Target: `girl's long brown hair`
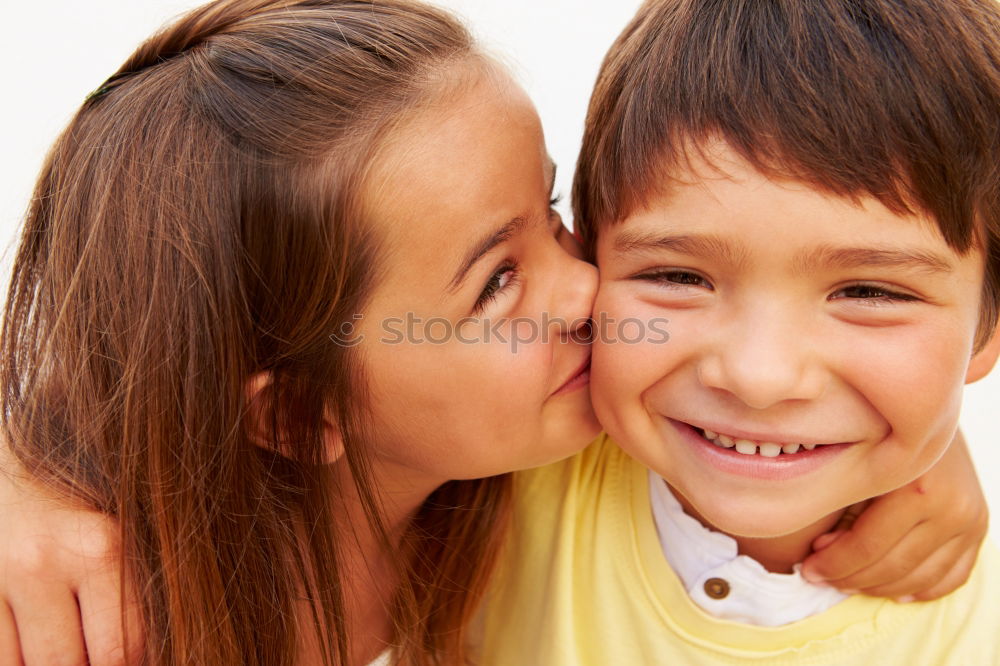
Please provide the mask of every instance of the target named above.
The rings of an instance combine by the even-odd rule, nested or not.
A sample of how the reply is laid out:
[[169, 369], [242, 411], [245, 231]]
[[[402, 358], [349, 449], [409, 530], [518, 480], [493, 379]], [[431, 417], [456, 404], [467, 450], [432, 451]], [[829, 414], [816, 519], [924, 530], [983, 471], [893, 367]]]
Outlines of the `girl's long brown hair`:
[[[399, 115], [428, 95], [446, 66], [475, 55], [468, 33], [450, 15], [409, 0], [221, 0], [195, 10], [145, 43], [82, 107], [56, 143], [40, 176], [16, 256], [2, 330], [2, 415], [12, 451], [30, 473], [120, 520], [124, 568], [139, 588], [149, 664], [272, 665], [293, 664], [303, 632], [317, 632], [326, 664], [346, 664], [349, 652], [344, 593], [343, 548], [333, 529], [338, 495], [323, 464], [323, 410], [335, 414], [356, 488], [376, 533], [386, 539], [365, 452], [365, 385], [363, 367], [353, 349], [333, 344], [329, 336], [362, 309], [381, 269], [376, 240], [365, 224], [359, 191], [381, 137]], [[461, 656], [462, 629], [485, 585], [506, 510], [507, 478], [447, 483], [428, 500], [410, 526], [398, 559], [402, 581], [395, 608], [398, 655], [416, 664], [449, 662]], [[266, 452], [247, 433], [244, 382], [258, 371], [271, 372], [272, 434], [290, 456]], [[305, 626], [299, 611], [303, 592], [309, 601]]]

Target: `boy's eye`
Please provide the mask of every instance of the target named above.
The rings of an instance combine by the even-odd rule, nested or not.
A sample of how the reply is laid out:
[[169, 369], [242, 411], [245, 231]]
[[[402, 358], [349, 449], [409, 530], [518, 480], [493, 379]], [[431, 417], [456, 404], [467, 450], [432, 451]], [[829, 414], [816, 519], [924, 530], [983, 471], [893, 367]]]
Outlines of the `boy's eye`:
[[474, 312], [478, 314], [491, 302], [495, 299], [498, 294], [515, 280], [517, 273], [517, 266], [511, 262], [505, 262], [493, 273], [484, 286], [474, 306]]
[[677, 286], [694, 286], [703, 287], [713, 291], [713, 287], [710, 282], [699, 274], [689, 271], [677, 269], [651, 271], [637, 275], [635, 279], [659, 284], [670, 287]]
[[898, 292], [877, 284], [855, 284], [842, 288], [831, 294], [830, 299], [841, 298], [851, 299], [868, 302], [865, 304], [878, 304], [896, 302], [910, 302], [920, 300], [914, 295]]

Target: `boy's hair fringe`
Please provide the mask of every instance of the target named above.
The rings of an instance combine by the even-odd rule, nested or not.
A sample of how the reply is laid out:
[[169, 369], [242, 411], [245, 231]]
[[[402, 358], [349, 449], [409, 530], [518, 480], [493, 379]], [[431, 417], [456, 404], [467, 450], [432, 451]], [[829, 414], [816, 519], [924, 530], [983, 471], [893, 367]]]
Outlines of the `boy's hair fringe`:
[[949, 245], [961, 253], [977, 245], [986, 251], [987, 263], [978, 347], [990, 338], [1000, 306], [1000, 3], [986, 0], [648, 0], [614, 44], [604, 60], [590, 105], [573, 192], [575, 224], [591, 257], [598, 229], [618, 222], [645, 203], [645, 198], [669, 185], [671, 175], [684, 168], [692, 150], [700, 151], [714, 139], [722, 139], [761, 173], [801, 181], [833, 194], [853, 198], [871, 195], [896, 213], [929, 212]]

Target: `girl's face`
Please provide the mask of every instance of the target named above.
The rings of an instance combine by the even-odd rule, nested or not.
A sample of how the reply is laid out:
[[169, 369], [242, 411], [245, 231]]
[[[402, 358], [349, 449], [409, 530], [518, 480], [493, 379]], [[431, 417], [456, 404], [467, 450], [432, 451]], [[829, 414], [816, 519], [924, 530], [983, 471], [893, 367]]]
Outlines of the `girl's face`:
[[528, 97], [506, 74], [489, 72], [436, 103], [421, 108], [394, 131], [375, 166], [366, 194], [383, 247], [383, 274], [366, 311], [353, 328], [370, 387], [370, 413], [375, 425], [374, 458], [383, 476], [394, 474], [413, 489], [454, 479], [477, 478], [548, 463], [580, 451], [600, 430], [589, 400], [589, 320], [597, 283], [595, 267], [578, 259], [574, 240], [551, 207], [554, 166], [547, 154], [539, 119]]

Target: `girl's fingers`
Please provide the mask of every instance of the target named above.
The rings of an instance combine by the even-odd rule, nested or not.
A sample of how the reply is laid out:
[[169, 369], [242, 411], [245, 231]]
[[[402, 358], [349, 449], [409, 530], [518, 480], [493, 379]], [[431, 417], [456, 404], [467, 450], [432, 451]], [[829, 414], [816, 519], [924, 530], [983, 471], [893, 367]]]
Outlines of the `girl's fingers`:
[[925, 560], [895, 580], [868, 586], [861, 583], [856, 589], [870, 596], [886, 597], [897, 599], [913, 597], [932, 588], [952, 572], [965, 554], [961, 540], [955, 538], [927, 556]]
[[[121, 594], [120, 577], [116, 571], [110, 569], [85, 578], [78, 591], [78, 598], [86, 647], [90, 666], [121, 666], [138, 661], [143, 647], [143, 636], [141, 630], [141, 618], [135, 594], [128, 590], [123, 599]], [[123, 631], [121, 605], [124, 604], [127, 631]]]
[[56, 585], [50, 586], [35, 579], [31, 585], [25, 585], [11, 600], [11, 608], [13, 612], [20, 642], [22, 658], [25, 666], [86, 666], [87, 660], [78, 606], [75, 596], [68, 588]]
[[[921, 521], [920, 512], [913, 510], [904, 503], [895, 501], [893, 495], [886, 495], [875, 500], [858, 516], [849, 530], [841, 532], [832, 543], [828, 543], [832, 537], [818, 537], [817, 542], [824, 547], [806, 558], [801, 572], [806, 579], [815, 582], [824, 582], [844, 588], [841, 582], [876, 565], [904, 539]], [[889, 582], [895, 578], [885, 577], [882, 582]]]
[[915, 600], [922, 601], [931, 601], [942, 597], [958, 589], [967, 582], [978, 558], [978, 552], [973, 549], [967, 549], [965, 553], [946, 575], [928, 588], [913, 595]]
[[22, 662], [17, 629], [12, 611], [5, 601], [0, 598], [0, 666], [22, 666]]
[[[915, 481], [873, 500], [870, 506], [858, 516], [855, 525], [837, 537], [819, 537], [814, 544], [818, 551], [805, 560], [802, 573], [808, 580], [828, 582], [844, 589], [868, 589], [897, 582], [919, 567], [943, 546], [958, 539], [959, 546], [941, 551], [954, 553], [954, 560], [950, 564], [937, 559], [940, 576], [948, 575], [959, 561], [966, 562], [965, 551], [977, 551], [987, 529], [987, 509], [961, 432], [935, 466]], [[963, 580], [971, 566], [955, 571], [953, 578]]]
[[[960, 541], [956, 536], [942, 543], [942, 537], [927, 522], [914, 528], [906, 534], [888, 551], [868, 566], [844, 578], [827, 580], [828, 584], [841, 589], [856, 590], [870, 590], [884, 586], [895, 585], [921, 570], [926, 575], [935, 574], [942, 578], [948, 571], [961, 553]], [[950, 553], [954, 559], [950, 562], [944, 561], [945, 553]], [[907, 594], [924, 589], [910, 590], [902, 594]]]

